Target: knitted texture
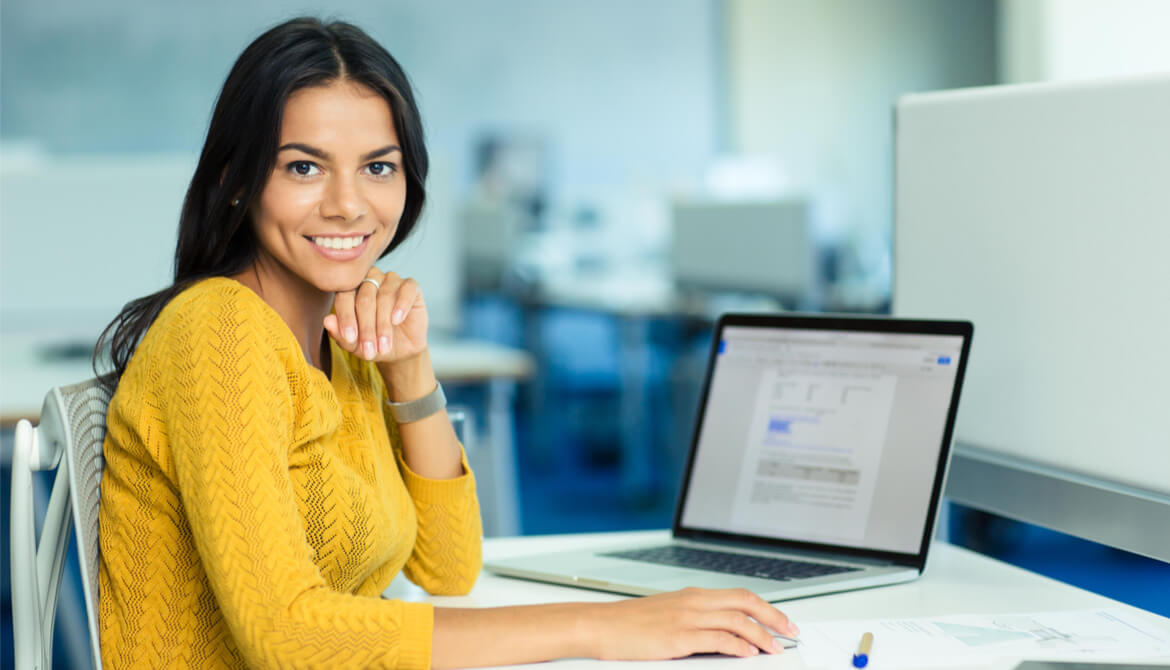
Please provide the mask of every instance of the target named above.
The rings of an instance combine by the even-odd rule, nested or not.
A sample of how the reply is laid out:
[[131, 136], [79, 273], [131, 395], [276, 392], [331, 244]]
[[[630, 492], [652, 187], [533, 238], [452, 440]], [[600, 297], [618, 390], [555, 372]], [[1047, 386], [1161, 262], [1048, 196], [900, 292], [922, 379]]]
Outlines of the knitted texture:
[[380, 595], [400, 571], [431, 594], [462, 594], [470, 590], [481, 568], [481, 524], [473, 477], [464, 456], [464, 476], [434, 481], [411, 472], [403, 459], [399, 436], [383, 402], [389, 396], [375, 366], [341, 351], [331, 341], [332, 379], [310, 365], [283, 319], [250, 289], [225, 277], [198, 282], [169, 302], [141, 341], [113, 397], [107, 418], [106, 469], [101, 483], [99, 584], [101, 653], [107, 667], [232, 667], [427, 668], [430, 664], [434, 612], [430, 604], [381, 599]]

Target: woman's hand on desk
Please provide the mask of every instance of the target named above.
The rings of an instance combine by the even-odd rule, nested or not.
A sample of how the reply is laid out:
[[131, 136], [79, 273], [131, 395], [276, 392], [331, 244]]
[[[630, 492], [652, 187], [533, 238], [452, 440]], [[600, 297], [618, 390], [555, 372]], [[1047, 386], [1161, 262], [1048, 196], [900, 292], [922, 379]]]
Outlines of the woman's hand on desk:
[[765, 625], [781, 634], [795, 637], [799, 632], [784, 614], [752, 592], [743, 589], [719, 590], [690, 588], [679, 591], [600, 605], [595, 629], [598, 658], [609, 660], [647, 660], [683, 657], [698, 653], [719, 653], [736, 656], [753, 656], [760, 652], [776, 653], [782, 650]]
[[786, 616], [753, 593], [745, 590], [709, 590], [693, 588], [674, 592], [607, 603], [561, 603], [507, 607], [462, 609], [435, 607], [431, 667], [438, 669], [518, 664], [564, 658], [596, 658], [608, 660], [650, 660], [678, 658], [700, 653], [721, 653], [740, 657], [780, 651], [766, 626], [783, 635], [796, 636], [799, 632]]

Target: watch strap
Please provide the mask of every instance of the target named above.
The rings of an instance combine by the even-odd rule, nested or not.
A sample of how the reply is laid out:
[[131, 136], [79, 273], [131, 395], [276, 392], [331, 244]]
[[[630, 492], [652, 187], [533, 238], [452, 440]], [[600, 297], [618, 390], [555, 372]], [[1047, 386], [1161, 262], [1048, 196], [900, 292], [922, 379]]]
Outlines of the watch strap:
[[437, 383], [435, 389], [422, 397], [409, 401], [398, 403], [387, 400], [387, 404], [390, 408], [392, 416], [399, 424], [415, 422], [428, 417], [444, 409], [447, 403], [441, 384]]

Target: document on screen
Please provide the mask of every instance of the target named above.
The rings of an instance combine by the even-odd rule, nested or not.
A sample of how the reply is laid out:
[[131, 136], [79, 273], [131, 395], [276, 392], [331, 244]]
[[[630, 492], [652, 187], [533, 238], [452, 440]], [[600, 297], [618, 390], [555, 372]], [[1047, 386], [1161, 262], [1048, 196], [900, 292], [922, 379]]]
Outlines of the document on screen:
[[741, 467], [733, 513], [734, 525], [826, 541], [860, 543], [864, 538], [878, 470], [897, 385], [896, 375], [868, 369], [843, 368], [810, 371], [788, 366], [776, 366], [764, 371], [758, 386], [748, 436], [748, 451]]

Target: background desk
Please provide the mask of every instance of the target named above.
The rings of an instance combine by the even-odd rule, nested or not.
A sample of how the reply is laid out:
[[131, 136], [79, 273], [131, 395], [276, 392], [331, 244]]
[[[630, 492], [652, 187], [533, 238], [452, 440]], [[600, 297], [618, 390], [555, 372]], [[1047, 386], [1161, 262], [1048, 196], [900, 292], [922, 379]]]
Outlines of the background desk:
[[[0, 426], [11, 427], [20, 419], [38, 420], [44, 396], [53, 387], [75, 383], [94, 376], [87, 351], [82, 357], [46, 358], [43, 348], [68, 346], [75, 341], [88, 346], [93, 339], [32, 332], [9, 332], [0, 335]], [[436, 375], [442, 383], [489, 383], [493, 381], [517, 381], [532, 376], [534, 364], [531, 356], [521, 350], [473, 340], [432, 337], [430, 348]]]
[[[629, 511], [664, 510], [646, 528], [668, 523], [671, 498], [680, 478], [704, 369], [712, 324], [723, 311], [780, 311], [781, 303], [760, 295], [729, 294], [677, 289], [666, 265], [647, 263], [638, 265], [569, 270], [538, 275], [524, 291], [495, 297], [520, 310], [525, 347], [540, 359], [528, 407], [533, 417], [534, 438], [521, 447], [539, 467], [555, 470], [582, 468], [581, 463], [613, 462], [617, 477], [612, 492]], [[592, 402], [587, 412], [612, 420], [612, 436], [601, 437], [595, 428], [574, 425], [572, 417]], [[567, 431], [580, 448], [566, 459], [562, 435]], [[596, 406], [610, 397], [616, 400], [612, 407]], [[701, 340], [701, 354], [694, 346]], [[616, 445], [617, 454], [606, 453]]]
[[[430, 348], [436, 375], [449, 389], [456, 385], [478, 385], [487, 389], [483, 408], [485, 440], [478, 439], [475, 418], [462, 427], [462, 435], [473, 467], [480, 476], [486, 531], [489, 535], [515, 535], [521, 532], [517, 490], [514, 413], [515, 384], [532, 376], [534, 369], [533, 357], [521, 350], [473, 340], [431, 337]], [[55, 335], [36, 332], [8, 332], [0, 336], [0, 429], [6, 430], [4, 444], [0, 451], [0, 463], [6, 466], [10, 458], [7, 442], [8, 431], [21, 419], [38, 422], [44, 396], [51, 388], [78, 382], [94, 376], [87, 354], [70, 357], [45, 357], [45, 348], [70, 347], [85, 351], [94, 338], [80, 337], [68, 333]]]
[[[942, 542], [936, 542], [925, 575], [912, 583], [783, 602], [778, 606], [797, 623], [851, 619], [936, 616], [963, 614], [1019, 613], [1109, 607], [1122, 607], [1155, 628], [1170, 634], [1170, 620]], [[568, 601], [602, 602], [620, 598], [606, 593], [504, 578], [484, 573], [470, 595], [459, 597], [431, 597], [400, 577], [387, 589], [386, 596], [423, 601], [449, 607], [486, 607]], [[484, 546], [485, 560], [556, 550], [595, 547], [610, 543], [663, 541], [670, 535], [665, 531], [545, 536], [488, 539]], [[787, 652], [778, 656], [762, 656], [744, 659], [705, 657], [687, 659], [685, 667], [764, 667], [785, 669], [806, 667], [799, 653]], [[598, 661], [572, 660], [558, 662], [558, 668], [597, 668]], [[1012, 661], [992, 665], [967, 667], [1007, 670], [1015, 666]], [[637, 663], [635, 668], [668, 667], [658, 663]], [[842, 659], [841, 668], [849, 668], [849, 659]], [[671, 668], [684, 667], [674, 663]]]

